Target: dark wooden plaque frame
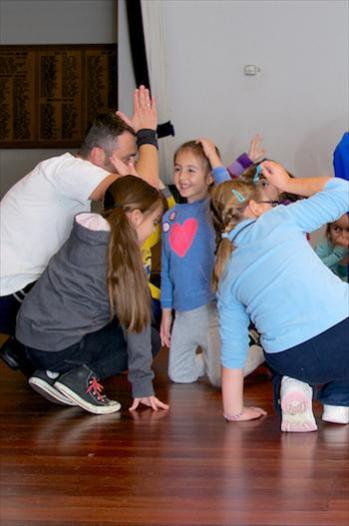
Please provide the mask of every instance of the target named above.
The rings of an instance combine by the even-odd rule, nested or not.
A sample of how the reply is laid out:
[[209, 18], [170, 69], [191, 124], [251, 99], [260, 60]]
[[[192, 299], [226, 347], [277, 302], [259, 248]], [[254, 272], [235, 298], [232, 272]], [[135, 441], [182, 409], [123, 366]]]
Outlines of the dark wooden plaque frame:
[[62, 45], [0, 45], [0, 148], [74, 148], [79, 146], [87, 128], [97, 114], [106, 111], [114, 111], [117, 107], [117, 44], [99, 44], [93, 45], [66, 44]]

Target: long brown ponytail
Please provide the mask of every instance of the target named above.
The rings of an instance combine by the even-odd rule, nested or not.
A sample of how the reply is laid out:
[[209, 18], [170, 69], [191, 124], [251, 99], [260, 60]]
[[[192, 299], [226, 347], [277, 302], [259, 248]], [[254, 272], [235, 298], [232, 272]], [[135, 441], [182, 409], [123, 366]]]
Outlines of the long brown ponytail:
[[151, 317], [150, 304], [150, 294], [144, 270], [140, 247], [136, 230], [127, 217], [127, 213], [137, 209], [146, 214], [151, 213], [158, 208], [165, 209], [166, 202], [160, 192], [138, 177], [128, 175], [116, 180], [108, 189], [105, 198], [105, 211], [104, 216], [110, 225], [111, 231], [108, 252], [108, 260], [107, 281], [111, 313], [112, 315], [116, 314], [122, 324], [130, 331], [140, 333], [150, 322]]

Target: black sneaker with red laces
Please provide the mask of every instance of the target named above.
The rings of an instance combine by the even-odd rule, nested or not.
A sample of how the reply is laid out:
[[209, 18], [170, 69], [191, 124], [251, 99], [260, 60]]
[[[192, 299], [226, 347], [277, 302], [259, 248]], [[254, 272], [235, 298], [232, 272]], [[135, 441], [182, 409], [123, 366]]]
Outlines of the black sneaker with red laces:
[[61, 392], [57, 390], [54, 386], [60, 375], [57, 372], [38, 370], [30, 377], [28, 382], [31, 387], [42, 396], [51, 402], [56, 403], [62, 405], [74, 406], [76, 405], [73, 401], [69, 399]]
[[62, 393], [69, 399], [77, 405], [89, 412], [97, 414], [106, 414], [118, 411], [121, 407], [119, 402], [108, 399], [103, 393], [103, 386], [99, 383], [95, 373], [85, 364], [77, 368], [61, 375], [58, 380], [54, 383], [54, 387]]

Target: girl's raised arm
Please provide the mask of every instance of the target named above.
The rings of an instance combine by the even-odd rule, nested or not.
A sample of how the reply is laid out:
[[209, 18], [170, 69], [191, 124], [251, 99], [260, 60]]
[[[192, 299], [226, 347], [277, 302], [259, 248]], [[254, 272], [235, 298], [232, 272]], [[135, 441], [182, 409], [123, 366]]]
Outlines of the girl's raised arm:
[[263, 176], [281, 191], [299, 195], [306, 197], [309, 197], [323, 190], [326, 184], [332, 178], [327, 176], [319, 177], [295, 178], [291, 178], [283, 167], [279, 164], [272, 161], [265, 161], [261, 164]]

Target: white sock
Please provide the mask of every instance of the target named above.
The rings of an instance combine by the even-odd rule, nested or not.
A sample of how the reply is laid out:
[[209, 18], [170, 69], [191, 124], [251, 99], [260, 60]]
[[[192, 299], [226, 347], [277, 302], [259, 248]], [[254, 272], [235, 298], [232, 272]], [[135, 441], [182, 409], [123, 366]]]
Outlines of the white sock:
[[46, 370], [46, 374], [50, 379], [55, 380], [60, 376], [60, 373], [51, 371], [50, 370]]

